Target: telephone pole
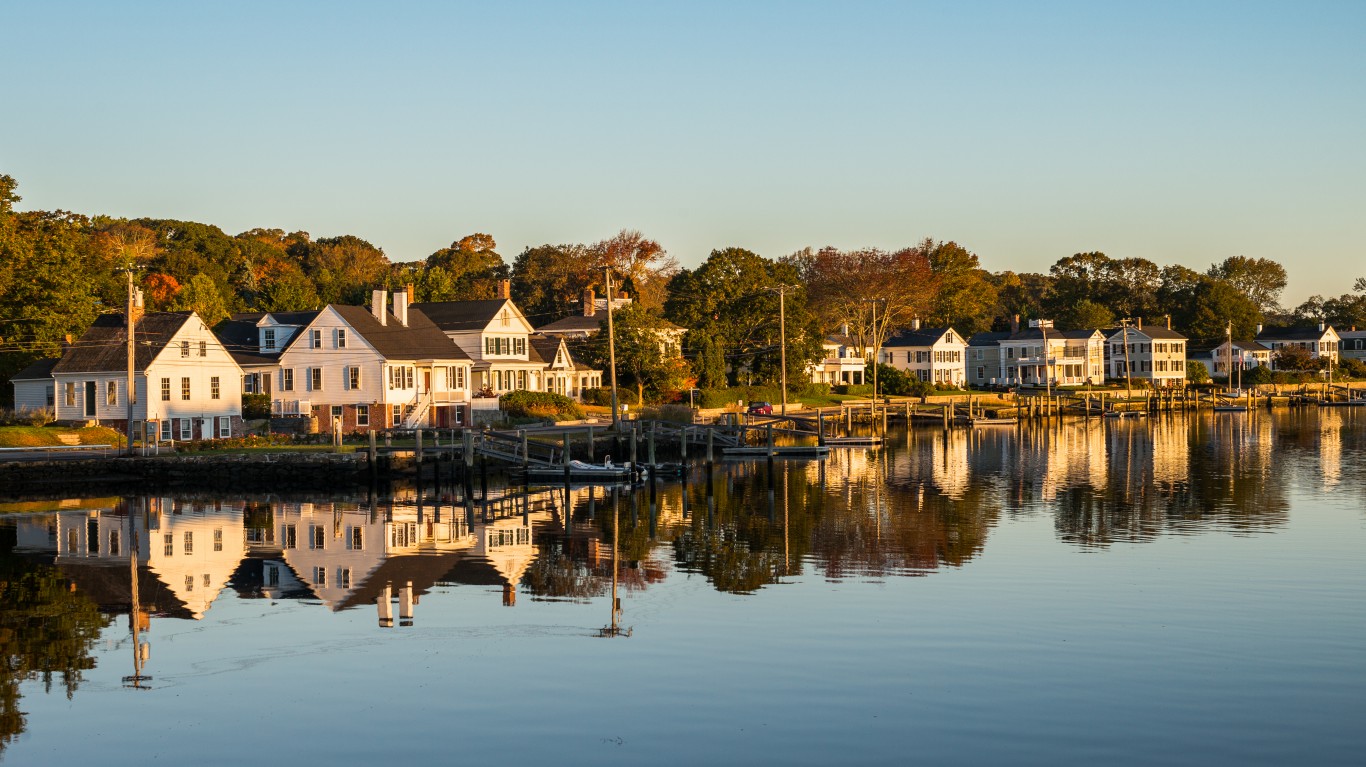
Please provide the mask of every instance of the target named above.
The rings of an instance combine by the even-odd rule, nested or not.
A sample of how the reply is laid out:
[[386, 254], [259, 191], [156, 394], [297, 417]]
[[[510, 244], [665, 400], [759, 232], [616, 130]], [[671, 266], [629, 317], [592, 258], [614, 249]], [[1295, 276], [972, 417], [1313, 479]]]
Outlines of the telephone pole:
[[786, 416], [788, 390], [787, 385], [787, 378], [785, 345], [785, 291], [788, 285], [779, 285], [778, 290], [780, 301], [780, 355], [782, 395], [781, 402], [781, 414]]
[[613, 310], [612, 280], [610, 267], [604, 267], [606, 287], [606, 301], [608, 324], [609, 356], [611, 395], [612, 423], [614, 431], [619, 431], [620, 425], [618, 402], [617, 377], [616, 373]]
[[125, 399], [126, 403], [126, 452], [129, 457], [134, 456], [133, 436], [135, 393], [135, 327], [138, 318], [134, 310], [142, 308], [141, 291], [135, 287], [133, 279], [133, 270], [131, 266], [126, 270], [127, 284], [126, 320], [127, 332], [127, 359]]

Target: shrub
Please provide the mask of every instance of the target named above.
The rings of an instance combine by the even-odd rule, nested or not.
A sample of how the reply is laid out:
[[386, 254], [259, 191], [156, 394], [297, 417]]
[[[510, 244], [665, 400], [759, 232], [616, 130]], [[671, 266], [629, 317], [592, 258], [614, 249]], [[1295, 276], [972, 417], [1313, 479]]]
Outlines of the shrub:
[[501, 396], [500, 407], [508, 419], [525, 418], [537, 418], [558, 421], [584, 418], [583, 410], [570, 397], [548, 392], [536, 392], [524, 390], [518, 390]]
[[854, 396], [872, 396], [872, 388], [871, 384], [860, 384], [858, 385], [850, 384], [833, 385], [832, 390], [836, 393]]
[[605, 407], [610, 407], [611, 403], [611, 389], [607, 387], [593, 388], [583, 389], [581, 394], [584, 404]]
[[1189, 382], [1195, 384], [1202, 384], [1210, 381], [1210, 376], [1207, 367], [1201, 362], [1192, 360], [1188, 360], [1186, 366], [1186, 377]]
[[266, 394], [242, 394], [242, 418], [247, 419], [262, 419], [269, 418], [271, 405], [270, 396]]
[[1366, 361], [1350, 358], [1341, 358], [1339, 362], [1338, 369], [1342, 375], [1356, 379], [1366, 378]]
[[643, 419], [667, 421], [681, 423], [692, 423], [694, 419], [694, 410], [685, 405], [667, 404], [658, 406], [646, 406], [640, 412], [639, 417]]
[[40, 427], [45, 426], [51, 423], [55, 420], [55, 415], [52, 409], [48, 408], [35, 408], [21, 411], [17, 414], [18, 418], [21, 422], [31, 426]]
[[1273, 379], [1273, 372], [1267, 367], [1259, 364], [1258, 366], [1248, 369], [1242, 371], [1241, 378], [1243, 385], [1252, 386], [1272, 383]]

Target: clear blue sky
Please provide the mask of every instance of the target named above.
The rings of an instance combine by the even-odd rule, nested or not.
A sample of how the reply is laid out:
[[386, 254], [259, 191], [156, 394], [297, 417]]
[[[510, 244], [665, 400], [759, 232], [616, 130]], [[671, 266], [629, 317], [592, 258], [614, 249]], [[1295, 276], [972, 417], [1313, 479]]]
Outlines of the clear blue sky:
[[365, 237], [397, 260], [418, 259], [472, 231], [491, 233], [508, 262], [526, 245], [597, 240], [623, 228], [641, 229], [690, 267], [716, 247], [740, 245], [774, 258], [806, 246], [895, 247], [930, 237], [956, 240], [978, 253], [990, 270], [1043, 271], [1058, 258], [1089, 249], [1202, 268], [1231, 254], [1275, 258], [1291, 271], [1286, 302], [1349, 291], [1353, 276], [1366, 275], [1366, 3], [610, 3], [79, 3], [36, 1], [0, 5], [0, 56], [7, 78], [0, 96], [0, 171], [18, 178], [24, 207], [187, 219], [217, 224], [231, 234], [258, 226]]

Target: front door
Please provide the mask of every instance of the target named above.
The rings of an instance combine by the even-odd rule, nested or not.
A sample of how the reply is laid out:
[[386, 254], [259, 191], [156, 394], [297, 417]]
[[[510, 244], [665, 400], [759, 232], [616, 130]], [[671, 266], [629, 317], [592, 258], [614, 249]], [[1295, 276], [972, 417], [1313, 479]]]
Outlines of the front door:
[[92, 418], [96, 416], [96, 381], [85, 381], [84, 413], [85, 417]]
[[429, 392], [432, 390], [432, 373], [431, 369], [423, 369], [422, 374], [423, 392]]

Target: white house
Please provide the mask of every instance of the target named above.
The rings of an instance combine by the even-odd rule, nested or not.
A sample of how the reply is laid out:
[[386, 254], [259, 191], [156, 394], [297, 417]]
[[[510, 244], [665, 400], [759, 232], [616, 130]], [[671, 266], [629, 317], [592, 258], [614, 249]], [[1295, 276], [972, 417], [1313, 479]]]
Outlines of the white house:
[[1001, 380], [1000, 349], [1000, 342], [1010, 336], [1010, 332], [987, 331], [976, 333], [968, 339], [966, 370], [967, 380], [970, 386], [983, 387], [996, 385]]
[[[227, 437], [241, 434], [241, 369], [198, 315], [192, 312], [152, 312], [138, 317], [134, 337], [135, 359], [134, 421], [154, 426], [163, 441]], [[93, 422], [125, 428], [127, 415], [127, 326], [123, 314], [102, 314], [52, 368], [55, 390], [55, 418], [64, 422]]]
[[1272, 369], [1279, 369], [1276, 364], [1276, 352], [1291, 347], [1305, 350], [1311, 358], [1325, 357], [1336, 363], [1338, 356], [1340, 337], [1334, 328], [1321, 322], [1315, 327], [1266, 327], [1258, 325], [1255, 340], [1271, 350]]
[[530, 336], [531, 357], [539, 360], [543, 363], [542, 378], [546, 391], [559, 394], [577, 399], [581, 398], [584, 389], [601, 387], [602, 383], [602, 372], [574, 360], [563, 336], [547, 336], [537, 334]]
[[918, 319], [913, 321], [911, 327], [886, 340], [879, 351], [879, 361], [906, 372], [921, 381], [946, 386], [962, 387], [965, 383], [965, 369], [967, 341], [951, 327], [922, 328]]
[[1207, 362], [1209, 371], [1212, 376], [1227, 377], [1230, 370], [1246, 370], [1259, 366], [1270, 367], [1272, 354], [1270, 348], [1256, 341], [1235, 341], [1230, 343], [1226, 341], [1211, 351], [1208, 359], [1200, 361]]
[[1366, 361], [1366, 331], [1358, 330], [1354, 326], [1349, 330], [1340, 332], [1339, 352], [1341, 357], [1350, 358]]
[[1133, 326], [1123, 327], [1111, 334], [1105, 342], [1109, 378], [1119, 379], [1142, 380], [1156, 388], [1178, 387], [1184, 385], [1186, 374], [1186, 337], [1164, 326], [1145, 326], [1140, 318]]
[[19, 413], [43, 409], [52, 410], [55, 405], [55, 390], [52, 370], [59, 359], [45, 359], [34, 362], [11, 377], [10, 381], [14, 389], [14, 410]]
[[846, 325], [841, 333], [828, 336], [822, 342], [823, 355], [821, 360], [807, 366], [812, 382], [836, 385], [864, 385], [867, 366], [866, 358], [861, 349], [848, 334]]
[[455, 426], [470, 424], [471, 359], [421, 313], [409, 311], [408, 291], [394, 293], [393, 312], [388, 311], [386, 290], [375, 290], [371, 308], [329, 304], [295, 334], [280, 355], [271, 412], [282, 415], [312, 415], [318, 419], [320, 431], [331, 432], [339, 421], [342, 431], [361, 431], [388, 427]]
[[1053, 328], [1051, 320], [1030, 320], [1028, 328], [1016, 332], [999, 342], [1000, 351], [1001, 379], [1005, 384], [1043, 386], [1051, 382], [1055, 386], [1098, 384], [1104, 380], [1104, 352], [1105, 336], [1098, 330], [1058, 330]]
[[298, 331], [313, 321], [318, 316], [319, 311], [300, 311], [302, 312], [246, 313], [234, 315], [214, 328], [216, 334], [243, 370], [243, 393], [272, 395], [278, 370], [280, 355]]

